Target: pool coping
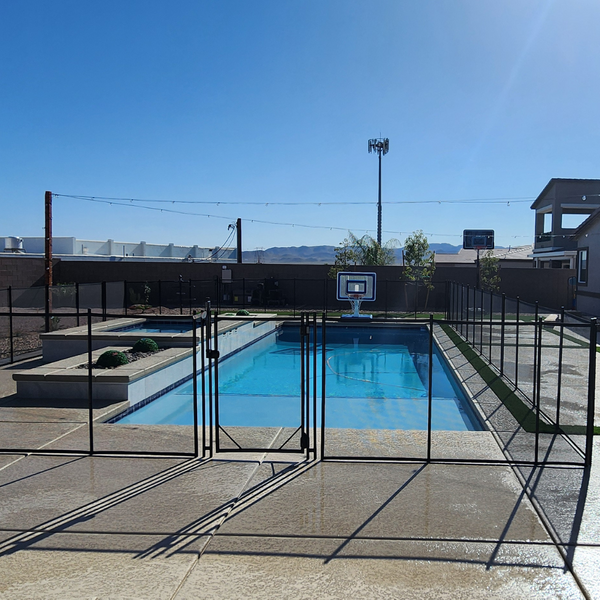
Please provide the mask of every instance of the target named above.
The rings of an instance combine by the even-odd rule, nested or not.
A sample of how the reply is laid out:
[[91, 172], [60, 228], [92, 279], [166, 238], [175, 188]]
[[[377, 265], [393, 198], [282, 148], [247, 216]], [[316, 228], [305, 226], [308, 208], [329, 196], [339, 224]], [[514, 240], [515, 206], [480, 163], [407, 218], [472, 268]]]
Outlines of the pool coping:
[[[155, 340], [160, 348], [175, 346], [180, 347], [191, 347], [193, 336], [192, 330], [175, 333], [156, 333], [125, 331], [114, 331], [115, 328], [139, 325], [149, 320], [145, 316], [134, 318], [125, 318], [92, 324], [92, 348], [95, 350], [111, 346], [130, 347], [140, 339], [150, 337]], [[88, 326], [84, 325], [68, 329], [40, 334], [42, 345], [43, 359], [45, 363], [53, 363], [82, 354], [87, 351]], [[261, 320], [255, 315], [237, 317], [233, 320], [222, 321], [219, 328], [219, 334], [229, 331], [246, 324]], [[267, 319], [272, 315], [266, 314]], [[215, 334], [211, 331], [211, 338]]]
[[[192, 342], [193, 335], [188, 334], [184, 344], [164, 348], [159, 352], [136, 361], [113, 369], [92, 369], [92, 396], [94, 401], [128, 401], [130, 408], [154, 399], [192, 378], [193, 347]], [[88, 352], [71, 356], [25, 371], [14, 373], [12, 378], [17, 384], [17, 396], [23, 398], [42, 398], [46, 399], [63, 398], [87, 401], [89, 394], [89, 370], [80, 366], [88, 364]], [[277, 325], [251, 317], [228, 322], [218, 330], [220, 354], [224, 357], [238, 351], [276, 329]], [[123, 346], [103, 344], [92, 350], [92, 362], [96, 361], [101, 354], [110, 350], [123, 350]], [[77, 328], [76, 336], [87, 345], [87, 326]], [[198, 338], [195, 353], [200, 354], [200, 340]], [[81, 333], [82, 328], [86, 330], [85, 337]], [[203, 368], [198, 363], [198, 372]], [[266, 330], [260, 327], [266, 325]]]

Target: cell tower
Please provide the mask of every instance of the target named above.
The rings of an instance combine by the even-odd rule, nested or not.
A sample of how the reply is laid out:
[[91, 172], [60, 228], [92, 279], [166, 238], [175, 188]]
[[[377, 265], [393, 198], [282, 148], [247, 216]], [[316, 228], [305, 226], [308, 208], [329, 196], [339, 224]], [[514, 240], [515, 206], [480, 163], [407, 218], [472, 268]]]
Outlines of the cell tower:
[[382, 217], [381, 183], [381, 157], [389, 152], [389, 138], [377, 138], [368, 140], [368, 149], [369, 153], [376, 152], [379, 158], [379, 175], [378, 198], [378, 213], [377, 236], [377, 242], [381, 247], [382, 241], [381, 237]]

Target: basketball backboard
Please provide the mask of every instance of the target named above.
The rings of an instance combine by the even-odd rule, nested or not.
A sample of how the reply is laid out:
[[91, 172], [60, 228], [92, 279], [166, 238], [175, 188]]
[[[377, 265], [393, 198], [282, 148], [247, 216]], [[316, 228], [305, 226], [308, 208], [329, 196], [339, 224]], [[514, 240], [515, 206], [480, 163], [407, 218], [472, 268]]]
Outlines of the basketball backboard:
[[494, 249], [494, 230], [463, 230], [463, 249]]
[[360, 297], [360, 301], [374, 301], [376, 298], [376, 273], [346, 272], [339, 272], [337, 276], [337, 300], [351, 300]]

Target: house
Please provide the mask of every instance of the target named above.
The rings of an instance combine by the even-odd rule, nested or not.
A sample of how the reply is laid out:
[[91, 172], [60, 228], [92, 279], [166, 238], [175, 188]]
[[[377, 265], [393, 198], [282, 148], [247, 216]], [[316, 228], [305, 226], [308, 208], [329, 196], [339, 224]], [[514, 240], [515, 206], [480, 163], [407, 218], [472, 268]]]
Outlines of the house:
[[574, 232], [573, 238], [577, 245], [577, 309], [582, 312], [600, 316], [600, 208], [597, 208]]
[[600, 179], [572, 179], [552, 178], [531, 206], [535, 213], [535, 239], [532, 256], [535, 268], [566, 268], [575, 269], [577, 264], [578, 242], [574, 236], [576, 230], [590, 215], [600, 207]]
[[[512, 268], [531, 268], [533, 265], [531, 255], [533, 249], [532, 245], [519, 246], [506, 248], [496, 248], [490, 251], [493, 256], [499, 259], [500, 266], [504, 266]], [[454, 266], [475, 265], [477, 260], [477, 251], [472, 249], [461, 249], [456, 253], [435, 253], [435, 265]], [[487, 249], [480, 252], [480, 258], [487, 254]]]

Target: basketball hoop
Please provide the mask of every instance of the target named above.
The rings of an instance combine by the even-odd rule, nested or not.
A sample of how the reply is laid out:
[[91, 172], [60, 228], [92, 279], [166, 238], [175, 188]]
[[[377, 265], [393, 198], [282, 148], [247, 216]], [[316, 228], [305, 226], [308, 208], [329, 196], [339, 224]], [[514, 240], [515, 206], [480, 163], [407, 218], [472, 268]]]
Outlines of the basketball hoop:
[[358, 293], [350, 293], [347, 297], [351, 305], [352, 311], [352, 316], [357, 318], [360, 317], [360, 307], [364, 297], [364, 294]]
[[351, 314], [344, 314], [341, 318], [372, 319], [372, 315], [360, 315], [360, 309], [362, 301], [374, 301], [376, 293], [376, 275], [373, 273], [349, 272], [338, 272], [337, 300], [349, 300], [352, 310]]

